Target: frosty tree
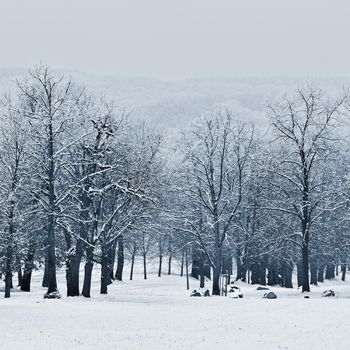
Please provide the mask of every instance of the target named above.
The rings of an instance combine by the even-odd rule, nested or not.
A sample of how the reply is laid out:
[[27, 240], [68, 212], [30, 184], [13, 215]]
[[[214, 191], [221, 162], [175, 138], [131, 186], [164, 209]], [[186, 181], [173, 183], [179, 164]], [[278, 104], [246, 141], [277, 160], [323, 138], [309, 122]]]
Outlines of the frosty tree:
[[46, 217], [47, 245], [47, 266], [48, 288], [47, 295], [57, 292], [56, 269], [56, 237], [57, 217], [61, 209], [60, 205], [67, 189], [64, 185], [58, 189], [58, 179], [64, 167], [67, 148], [69, 147], [68, 141], [69, 129], [72, 117], [72, 85], [70, 81], [66, 81], [63, 77], [57, 78], [46, 66], [39, 66], [31, 71], [27, 80], [18, 82], [18, 86], [21, 96], [27, 107], [24, 112], [28, 129], [29, 147], [30, 152], [28, 156], [31, 163], [32, 195], [39, 200], [42, 211]]
[[220, 295], [219, 279], [222, 264], [223, 250], [229, 232], [240, 208], [244, 191], [246, 172], [249, 161], [249, 154], [252, 144], [253, 132], [250, 127], [234, 120], [230, 112], [226, 111], [222, 113], [217, 113], [213, 115], [208, 115], [197, 123], [192, 130], [186, 145], [185, 153], [184, 184], [183, 191], [187, 198], [188, 203], [187, 214], [192, 213], [187, 218], [183, 230], [194, 236], [210, 262], [213, 269], [213, 295]]
[[317, 90], [309, 88], [297, 90], [296, 95], [290, 98], [286, 97], [280, 102], [270, 107], [272, 124], [275, 136], [275, 142], [279, 142], [282, 151], [272, 171], [280, 180], [280, 185], [275, 186], [280, 189], [279, 193], [286, 207], [280, 209], [289, 213], [299, 220], [300, 226], [300, 231], [303, 275], [302, 288], [304, 292], [310, 291], [309, 274], [309, 254], [310, 232], [313, 221], [320, 215], [319, 211], [327, 195], [324, 191], [318, 191], [323, 181], [316, 177], [319, 170], [322, 162], [326, 162], [332, 153], [332, 141], [334, 137], [333, 133], [344, 99], [340, 98], [332, 102], [328, 100]]

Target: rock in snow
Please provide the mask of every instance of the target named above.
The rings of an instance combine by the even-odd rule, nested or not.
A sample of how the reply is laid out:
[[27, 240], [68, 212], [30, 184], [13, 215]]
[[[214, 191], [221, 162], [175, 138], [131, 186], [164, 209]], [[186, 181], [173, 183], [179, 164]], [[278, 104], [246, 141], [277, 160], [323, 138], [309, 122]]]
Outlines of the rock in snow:
[[230, 289], [228, 292], [228, 296], [232, 298], [243, 298], [243, 294], [240, 288], [236, 286], [232, 285], [231, 284]]
[[270, 299], [276, 299], [277, 297], [277, 296], [274, 292], [270, 291], [271, 292], [265, 293], [263, 298]]
[[326, 290], [320, 295], [323, 297], [335, 297], [335, 293], [334, 290]]
[[58, 291], [54, 291], [56, 292], [48, 293], [47, 293], [44, 295], [44, 299], [60, 299], [61, 297], [61, 296]]
[[205, 297], [209, 297], [210, 295], [210, 293], [208, 289], [204, 291], [205, 292], [201, 291], [193, 290], [190, 296], [193, 297], [201, 297], [201, 296]]
[[191, 297], [201, 297], [201, 293], [196, 290], [193, 290], [191, 294]]

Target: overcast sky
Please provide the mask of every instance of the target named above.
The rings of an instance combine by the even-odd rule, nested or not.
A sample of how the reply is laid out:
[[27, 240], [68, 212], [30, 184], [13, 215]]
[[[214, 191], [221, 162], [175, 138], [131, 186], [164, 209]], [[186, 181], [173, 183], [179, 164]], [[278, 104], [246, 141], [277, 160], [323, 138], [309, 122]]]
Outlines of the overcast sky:
[[0, 0], [0, 67], [27, 67], [42, 62], [58, 68], [70, 68], [93, 73], [164, 78], [214, 77], [219, 76], [254, 75], [350, 75], [350, 0], [112, 0]]

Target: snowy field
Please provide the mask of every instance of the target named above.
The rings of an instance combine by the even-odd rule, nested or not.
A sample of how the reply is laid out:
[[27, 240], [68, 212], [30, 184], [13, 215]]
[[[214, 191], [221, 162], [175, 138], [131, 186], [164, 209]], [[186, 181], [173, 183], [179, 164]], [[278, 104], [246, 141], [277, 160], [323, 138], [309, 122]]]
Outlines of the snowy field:
[[[147, 281], [143, 280], [141, 273], [136, 273], [134, 281], [115, 282], [109, 286], [109, 295], [99, 295], [99, 275], [96, 269], [91, 299], [65, 297], [65, 279], [63, 271], [59, 273], [59, 288], [63, 296], [62, 300], [43, 300], [45, 289], [41, 288], [41, 274], [36, 273], [33, 278], [33, 292], [27, 293], [14, 290], [11, 299], [0, 299], [0, 349], [70, 349], [202, 349], [276, 350], [282, 349], [309, 350], [336, 349], [345, 350], [350, 348], [348, 333], [350, 326], [350, 284], [339, 281], [328, 282], [313, 288], [309, 299], [304, 299], [299, 290], [288, 290], [280, 288], [271, 288], [279, 297], [275, 300], [262, 299], [263, 291], [256, 291], [256, 286], [240, 285], [244, 295], [244, 299], [233, 299], [222, 297], [198, 298], [190, 298], [185, 283], [185, 279], [176, 275], [159, 277], [151, 273]], [[321, 291], [331, 287], [336, 293], [336, 298], [320, 298]], [[197, 288], [198, 282], [191, 279], [191, 289]], [[129, 277], [127, 268], [124, 277]]]

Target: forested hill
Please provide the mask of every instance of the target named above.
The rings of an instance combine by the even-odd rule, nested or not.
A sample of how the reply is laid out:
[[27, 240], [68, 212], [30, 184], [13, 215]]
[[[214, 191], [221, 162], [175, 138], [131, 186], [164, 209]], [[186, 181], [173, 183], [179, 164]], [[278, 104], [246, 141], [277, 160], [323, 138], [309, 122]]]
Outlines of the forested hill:
[[[257, 126], [266, 126], [266, 101], [272, 101], [284, 93], [290, 91], [294, 91], [296, 87], [309, 83], [324, 90], [329, 94], [350, 86], [350, 77], [321, 78], [305, 77], [294, 78], [280, 77], [269, 78], [255, 77], [222, 78], [179, 80], [160, 80], [145, 78], [133, 78], [112, 76], [97, 76], [76, 71], [61, 71], [64, 75], [72, 76], [73, 80], [85, 86], [97, 96], [105, 96], [116, 101], [117, 105], [121, 107], [126, 107], [132, 116], [149, 121], [161, 127], [172, 128], [186, 127], [190, 121], [201, 116], [204, 112], [224, 107], [231, 109], [240, 119], [254, 121]], [[3, 93], [11, 90], [15, 84], [15, 80], [26, 74], [27, 70], [23, 68], [17, 69], [0, 69], [0, 92]]]

